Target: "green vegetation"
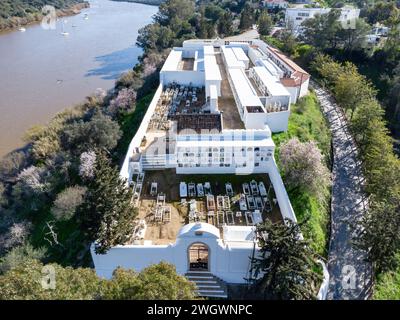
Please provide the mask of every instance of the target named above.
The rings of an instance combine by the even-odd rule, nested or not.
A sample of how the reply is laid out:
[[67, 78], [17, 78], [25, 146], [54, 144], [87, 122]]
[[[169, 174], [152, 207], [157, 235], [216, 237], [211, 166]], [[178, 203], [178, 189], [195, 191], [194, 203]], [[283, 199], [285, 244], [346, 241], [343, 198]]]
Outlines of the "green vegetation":
[[276, 225], [267, 219], [263, 224], [259, 224], [256, 231], [258, 243], [260, 247], [261, 256], [252, 259], [252, 271], [255, 279], [261, 275], [260, 279], [255, 281], [255, 285], [253, 289], [268, 299], [295, 300], [316, 299], [322, 277], [319, 273], [320, 269], [316, 261], [316, 256], [310, 246], [309, 240], [299, 240], [300, 229], [299, 225], [290, 220], [286, 220], [285, 223], [276, 223]]
[[112, 299], [125, 300], [141, 299], [145, 300], [162, 299], [176, 300], [185, 299], [193, 299], [195, 295], [195, 285], [182, 276], [177, 274], [174, 266], [163, 262], [149, 267], [137, 273], [132, 270], [116, 269], [111, 280], [105, 280], [97, 276], [93, 269], [83, 268], [74, 269], [70, 267], [64, 268], [56, 264], [49, 264], [45, 266], [37, 260], [27, 260], [11, 270], [0, 276], [0, 300], [108, 300]]
[[[369, 209], [362, 219], [360, 230], [356, 237], [356, 243], [368, 253], [368, 259], [373, 265], [376, 276], [386, 271], [390, 274], [381, 276], [386, 283], [391, 279], [395, 280], [391, 273], [398, 268], [400, 249], [400, 160], [394, 153], [391, 139], [383, 117], [383, 111], [375, 96], [375, 90], [369, 81], [363, 76], [359, 74], [356, 67], [350, 63], [341, 64], [324, 55], [318, 55], [313, 65], [314, 69], [333, 92], [339, 104], [343, 106], [349, 118], [350, 129], [359, 147], [363, 170], [367, 182], [365, 189], [368, 195], [369, 203]], [[347, 104], [351, 98], [352, 105]], [[348, 97], [350, 92], [353, 97]]]
[[[380, 275], [379, 274], [377, 278], [373, 295], [373, 299], [378, 300], [400, 300], [400, 266], [394, 270]], [[398, 260], [397, 265], [400, 265], [400, 257], [398, 254], [397, 259]]]
[[[276, 145], [275, 157], [279, 167], [282, 168], [279, 157], [280, 151], [280, 146], [295, 137], [304, 142], [315, 141], [325, 158], [325, 164], [330, 167], [331, 155], [331, 136], [330, 131], [322, 113], [320, 107], [314, 94], [310, 93], [309, 95], [300, 99], [296, 105], [292, 105], [288, 131], [284, 133], [273, 134], [273, 139]], [[301, 227], [306, 239], [310, 240], [312, 248], [320, 255], [325, 256], [327, 251], [329, 214], [330, 210], [330, 195], [328, 191], [322, 193], [324, 197], [320, 198], [316, 195], [297, 188], [288, 188], [288, 192], [293, 208], [300, 223], [304, 222]], [[283, 180], [285, 178], [283, 173]]]
[[2, 0], [0, 3], [0, 31], [6, 29], [14, 28], [18, 26], [40, 21], [43, 17], [42, 8], [47, 5], [54, 6], [58, 12], [59, 15], [69, 15], [75, 13], [73, 9], [86, 7], [89, 5], [87, 1], [81, 0]]

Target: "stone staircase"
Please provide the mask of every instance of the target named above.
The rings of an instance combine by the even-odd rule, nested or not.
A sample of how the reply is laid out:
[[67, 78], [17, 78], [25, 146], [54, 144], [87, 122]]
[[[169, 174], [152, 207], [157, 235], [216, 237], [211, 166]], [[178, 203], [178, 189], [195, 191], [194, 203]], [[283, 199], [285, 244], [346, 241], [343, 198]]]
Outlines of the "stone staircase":
[[185, 274], [188, 279], [196, 284], [197, 288], [197, 292], [198, 296], [207, 297], [223, 298], [225, 299], [228, 297], [227, 292], [227, 288], [226, 283], [212, 274], [212, 273], [204, 271], [191, 271]]

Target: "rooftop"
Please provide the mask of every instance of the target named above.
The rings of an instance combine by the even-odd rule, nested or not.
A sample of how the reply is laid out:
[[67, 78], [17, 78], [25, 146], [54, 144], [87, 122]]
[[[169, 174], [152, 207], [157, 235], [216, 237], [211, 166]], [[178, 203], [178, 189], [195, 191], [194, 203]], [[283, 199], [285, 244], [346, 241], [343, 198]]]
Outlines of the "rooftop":
[[256, 67], [258, 66], [254, 67], [254, 70], [259, 77], [263, 83], [268, 89], [270, 95], [279, 96], [290, 96], [290, 94], [286, 88], [278, 81], [273, 81], [270, 76], [269, 73], [266, 68], [262, 67]]

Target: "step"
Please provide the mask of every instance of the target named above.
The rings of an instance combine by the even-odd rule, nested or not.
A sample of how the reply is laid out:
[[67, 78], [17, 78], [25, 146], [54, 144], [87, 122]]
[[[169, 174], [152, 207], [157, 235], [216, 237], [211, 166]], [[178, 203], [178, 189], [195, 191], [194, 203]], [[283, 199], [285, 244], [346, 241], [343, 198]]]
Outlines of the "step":
[[187, 275], [186, 277], [190, 279], [214, 279], [214, 277], [212, 276], [193, 276]]
[[196, 284], [196, 286], [198, 290], [209, 289], [222, 289], [220, 285], [202, 285]]
[[225, 291], [221, 289], [220, 290], [216, 289], [214, 290], [212, 289], [208, 290], [206, 289], [203, 289], [195, 291], [200, 295], [200, 294], [202, 295], [206, 294], [211, 293], [225, 294]]
[[207, 297], [218, 298], [222, 298], [226, 299], [229, 297], [225, 294], [206, 294], [208, 295], [203, 295]]
[[216, 284], [219, 283], [215, 280], [196, 280], [195, 282], [199, 284]]

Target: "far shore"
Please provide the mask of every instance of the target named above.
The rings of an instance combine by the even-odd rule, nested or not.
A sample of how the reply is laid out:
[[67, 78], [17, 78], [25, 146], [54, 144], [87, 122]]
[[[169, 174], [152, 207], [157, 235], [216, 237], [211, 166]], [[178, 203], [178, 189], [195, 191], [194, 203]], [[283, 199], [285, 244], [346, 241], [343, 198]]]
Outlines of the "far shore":
[[[62, 9], [60, 9], [56, 11], [57, 15], [57, 17], [64, 17], [76, 15], [81, 13], [82, 9], [85, 9], [90, 7], [90, 6], [89, 2], [83, 2], [74, 5], [68, 8]], [[29, 26], [34, 25], [40, 23], [43, 17], [43, 15], [39, 15], [37, 19], [23, 23], [24, 19], [25, 18], [18, 18], [14, 17], [14, 19], [18, 20], [19, 24], [10, 28], [0, 29], [0, 34], [16, 31], [20, 28]]]
[[165, 0], [113, 0], [111, 1], [124, 2], [128, 2], [144, 4], [148, 5], [159, 6]]

